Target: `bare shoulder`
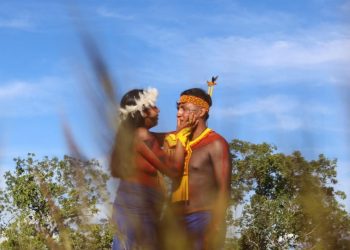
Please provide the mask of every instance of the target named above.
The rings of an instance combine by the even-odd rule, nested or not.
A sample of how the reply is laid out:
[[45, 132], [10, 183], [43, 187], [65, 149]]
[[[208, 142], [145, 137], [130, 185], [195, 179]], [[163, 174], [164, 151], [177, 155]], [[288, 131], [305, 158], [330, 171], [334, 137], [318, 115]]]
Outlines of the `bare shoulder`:
[[[210, 156], [214, 162], [219, 163], [219, 162], [224, 163], [224, 162], [228, 163], [230, 158], [230, 148], [228, 143], [223, 136], [220, 135], [214, 132], [216, 134], [212, 141], [210, 144], [210, 148], [209, 153]], [[223, 164], [226, 166], [229, 166], [225, 164]]]
[[141, 127], [139, 128], [137, 128], [135, 132], [135, 136], [137, 140], [146, 140], [150, 139], [154, 137], [149, 131], [148, 129]]
[[216, 148], [224, 149], [229, 147], [229, 145], [225, 138], [219, 134], [213, 131], [210, 135], [211, 138], [212, 136], [211, 144]]

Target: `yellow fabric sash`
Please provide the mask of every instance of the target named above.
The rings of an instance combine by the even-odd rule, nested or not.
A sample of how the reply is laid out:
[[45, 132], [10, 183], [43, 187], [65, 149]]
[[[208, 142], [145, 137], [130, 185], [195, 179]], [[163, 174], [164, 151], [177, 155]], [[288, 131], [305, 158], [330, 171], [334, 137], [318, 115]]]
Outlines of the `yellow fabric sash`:
[[191, 141], [186, 145], [186, 155], [184, 165], [184, 171], [179, 185], [175, 191], [173, 191], [171, 199], [172, 202], [184, 201], [188, 201], [189, 199], [189, 164], [192, 153], [192, 148], [190, 147], [196, 144], [212, 131], [211, 129], [207, 128], [198, 136], [198, 137]]

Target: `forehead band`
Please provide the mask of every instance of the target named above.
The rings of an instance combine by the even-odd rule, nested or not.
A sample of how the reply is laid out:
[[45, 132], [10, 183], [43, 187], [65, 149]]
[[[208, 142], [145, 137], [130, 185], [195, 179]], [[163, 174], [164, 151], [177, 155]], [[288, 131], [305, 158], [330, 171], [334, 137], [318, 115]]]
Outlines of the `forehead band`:
[[207, 102], [200, 98], [195, 96], [185, 95], [181, 95], [178, 103], [191, 103], [205, 109], [207, 111], [209, 111], [209, 104]]

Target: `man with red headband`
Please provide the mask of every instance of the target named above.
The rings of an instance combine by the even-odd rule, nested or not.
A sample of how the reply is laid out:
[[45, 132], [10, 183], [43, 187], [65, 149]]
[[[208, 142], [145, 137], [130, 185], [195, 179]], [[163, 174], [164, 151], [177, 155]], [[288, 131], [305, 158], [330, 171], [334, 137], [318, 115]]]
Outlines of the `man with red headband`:
[[[230, 188], [231, 174], [231, 164], [229, 146], [225, 139], [214, 131], [207, 127], [207, 120], [209, 116], [209, 109], [212, 103], [210, 95], [203, 90], [198, 88], [192, 88], [181, 93], [180, 98], [177, 104], [178, 109], [177, 114], [178, 125], [188, 122], [189, 119], [197, 119], [198, 123], [188, 141], [184, 141], [186, 150], [186, 155], [183, 174], [181, 178], [174, 182], [171, 200], [176, 216], [183, 224], [186, 230], [186, 234], [190, 243], [190, 249], [220, 249], [223, 245], [226, 229], [225, 217], [228, 204]], [[169, 147], [174, 143], [169, 135], [166, 139]]]

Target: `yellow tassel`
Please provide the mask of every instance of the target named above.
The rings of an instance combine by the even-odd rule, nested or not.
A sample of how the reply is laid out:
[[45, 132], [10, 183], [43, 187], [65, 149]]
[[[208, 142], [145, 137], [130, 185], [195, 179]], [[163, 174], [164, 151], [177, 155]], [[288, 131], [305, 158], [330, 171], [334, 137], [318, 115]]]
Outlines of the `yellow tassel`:
[[191, 158], [192, 152], [191, 146], [195, 144], [201, 140], [208, 134], [212, 131], [210, 130], [212, 129], [206, 128], [197, 138], [187, 144], [186, 149], [187, 154], [185, 158], [184, 167], [184, 171], [179, 185], [175, 191], [173, 191], [172, 196], [171, 198], [172, 202], [183, 201], [188, 201], [189, 199], [189, 163]]
[[172, 193], [172, 199], [171, 197], [172, 202], [183, 201], [185, 201], [189, 199], [188, 192], [188, 184], [189, 186], [188, 179], [188, 175], [183, 175], [180, 184], [176, 190]]
[[167, 143], [169, 147], [170, 148], [176, 146], [177, 142], [177, 139], [175, 134], [168, 134], [165, 138], [165, 140]]

